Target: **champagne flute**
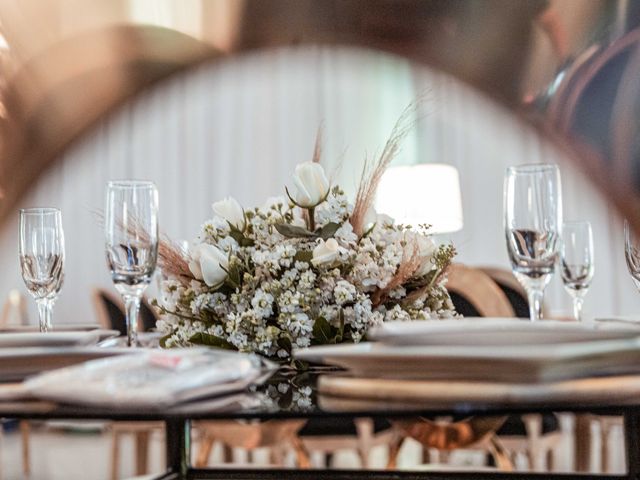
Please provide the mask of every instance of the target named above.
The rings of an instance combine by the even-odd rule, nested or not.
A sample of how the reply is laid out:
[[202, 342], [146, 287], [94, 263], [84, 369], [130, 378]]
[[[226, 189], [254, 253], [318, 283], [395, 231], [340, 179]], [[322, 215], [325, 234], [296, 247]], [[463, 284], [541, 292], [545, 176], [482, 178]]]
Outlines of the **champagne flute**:
[[507, 249], [515, 276], [527, 291], [531, 322], [541, 319], [544, 290], [552, 276], [558, 256], [560, 227], [562, 223], [562, 205], [559, 169], [555, 165], [537, 164], [508, 167], [505, 178], [504, 201], [504, 219]]
[[36, 301], [39, 315], [39, 327], [41, 332], [49, 332], [52, 328], [52, 309], [63, 283], [64, 249], [64, 237], [60, 210], [55, 208], [31, 208], [20, 210], [20, 242], [19, 251], [22, 277], [27, 288]]
[[141, 297], [150, 282], [156, 267], [158, 246], [158, 196], [156, 187], [151, 181], [109, 181], [107, 189], [105, 224], [106, 248], [106, 259], [116, 289], [123, 298], [126, 308], [127, 342], [128, 346], [137, 346], [137, 325]]
[[637, 289], [640, 290], [640, 239], [633, 228], [625, 218], [624, 224], [625, 246], [625, 258], [628, 270]]
[[561, 259], [562, 265], [562, 278], [565, 288], [573, 300], [574, 317], [577, 321], [581, 320], [582, 307], [584, 299], [594, 274], [593, 247], [593, 237], [590, 222], [567, 222], [563, 224], [562, 235]]

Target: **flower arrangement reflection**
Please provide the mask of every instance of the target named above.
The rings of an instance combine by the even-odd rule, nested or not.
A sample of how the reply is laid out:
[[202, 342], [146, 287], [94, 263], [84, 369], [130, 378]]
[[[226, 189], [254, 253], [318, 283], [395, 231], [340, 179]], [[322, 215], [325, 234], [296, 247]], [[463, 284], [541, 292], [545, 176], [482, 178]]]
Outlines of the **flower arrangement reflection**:
[[186, 257], [167, 240], [161, 244], [159, 254], [162, 269], [167, 278], [162, 285], [162, 293], [156, 304], [161, 314], [157, 329], [165, 334], [161, 344], [166, 347], [205, 345], [258, 353], [268, 357], [289, 361], [293, 349], [312, 345], [362, 341], [371, 327], [386, 321], [454, 317], [455, 311], [445, 286], [447, 268], [456, 252], [451, 245], [438, 246], [430, 236], [426, 225], [415, 228], [394, 224], [392, 219], [375, 213], [372, 207], [379, 178], [396, 154], [408, 128], [405, 115], [400, 119], [377, 162], [363, 174], [355, 199], [352, 204], [338, 185], [331, 185], [319, 161], [320, 150], [317, 143], [313, 161], [297, 165], [291, 187], [285, 187], [286, 196], [271, 198], [261, 207], [246, 209], [231, 197], [213, 204], [213, 218], [204, 224], [194, 246]]
[[252, 388], [258, 390], [260, 401], [263, 408], [281, 411], [301, 412], [305, 412], [313, 410], [316, 403], [317, 392], [315, 388], [314, 376], [307, 372], [297, 374], [293, 370], [285, 372], [279, 372], [266, 381], [264, 385]]

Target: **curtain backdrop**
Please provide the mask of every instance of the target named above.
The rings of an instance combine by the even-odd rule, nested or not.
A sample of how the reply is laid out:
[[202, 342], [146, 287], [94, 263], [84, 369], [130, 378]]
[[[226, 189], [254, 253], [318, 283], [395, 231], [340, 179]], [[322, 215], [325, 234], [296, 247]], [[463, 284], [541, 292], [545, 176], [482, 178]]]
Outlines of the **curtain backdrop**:
[[[65, 285], [54, 311], [54, 322], [95, 322], [89, 289], [97, 286], [112, 288], [105, 264], [102, 231], [92, 212], [104, 209], [104, 187], [108, 179], [135, 178], [154, 180], [160, 192], [161, 229], [176, 239], [192, 239], [209, 215], [211, 202], [231, 194], [245, 206], [259, 205], [269, 196], [281, 194], [295, 164], [310, 159], [318, 126], [324, 127], [323, 162], [335, 180], [353, 193], [364, 160], [378, 154], [399, 114], [418, 96], [426, 97], [416, 117], [416, 127], [405, 142], [398, 164], [433, 162], [449, 163], [459, 168], [464, 210], [464, 230], [449, 237], [459, 250], [458, 260], [469, 264], [509, 267], [502, 226], [502, 186], [505, 167], [513, 164], [557, 161], [555, 152], [541, 143], [508, 114], [452, 78], [388, 55], [351, 49], [305, 48], [266, 52], [201, 67], [186, 75], [165, 82], [116, 112], [71, 149], [41, 180], [21, 206], [55, 206], [62, 209], [67, 248]], [[579, 172], [563, 164], [562, 173], [565, 219], [589, 219], [594, 227], [596, 266], [595, 280], [585, 303], [586, 313], [598, 316], [639, 313], [638, 298], [624, 264], [621, 221]], [[0, 294], [5, 295], [12, 287], [26, 293], [19, 272], [16, 215], [0, 234], [0, 257], [5, 272], [0, 278]], [[556, 275], [546, 294], [551, 312], [570, 313], [570, 301]], [[30, 300], [30, 322], [36, 323], [35, 307]]]

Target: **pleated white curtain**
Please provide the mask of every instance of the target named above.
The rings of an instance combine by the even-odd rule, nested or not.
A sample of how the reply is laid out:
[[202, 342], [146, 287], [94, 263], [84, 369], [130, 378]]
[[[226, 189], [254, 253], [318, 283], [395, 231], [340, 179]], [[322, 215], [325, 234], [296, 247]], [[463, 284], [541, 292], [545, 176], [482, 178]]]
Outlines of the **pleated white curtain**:
[[[391, 56], [358, 50], [305, 47], [267, 52], [205, 66], [160, 85], [118, 111], [74, 147], [41, 180], [21, 206], [47, 205], [61, 207], [66, 234], [67, 254], [65, 286], [54, 312], [54, 322], [91, 322], [95, 319], [89, 295], [92, 286], [112, 287], [105, 265], [102, 230], [91, 213], [103, 208], [104, 186], [108, 179], [141, 178], [155, 181], [160, 192], [161, 228], [173, 238], [192, 239], [211, 212], [210, 203], [230, 194], [246, 206], [259, 205], [269, 196], [282, 194], [294, 166], [311, 157], [318, 126], [324, 126], [323, 162], [335, 180], [353, 193], [365, 158], [373, 158], [380, 151], [399, 114], [419, 95], [426, 96], [415, 127], [396, 163], [441, 162], [454, 164], [460, 171], [465, 219], [465, 230], [451, 236], [459, 251], [459, 260], [470, 264], [508, 266], [502, 227], [502, 183], [505, 166], [518, 163], [556, 161], [554, 151], [544, 147], [506, 113], [452, 79]], [[637, 313], [637, 297], [624, 267], [621, 222], [583, 177], [565, 165], [562, 171], [566, 217], [593, 221], [596, 246], [596, 277], [584, 308], [594, 315]], [[0, 295], [15, 287], [24, 292], [17, 259], [17, 214], [0, 234], [0, 258], [4, 267], [0, 282]], [[550, 309], [567, 311], [570, 301], [556, 278], [548, 293]]]

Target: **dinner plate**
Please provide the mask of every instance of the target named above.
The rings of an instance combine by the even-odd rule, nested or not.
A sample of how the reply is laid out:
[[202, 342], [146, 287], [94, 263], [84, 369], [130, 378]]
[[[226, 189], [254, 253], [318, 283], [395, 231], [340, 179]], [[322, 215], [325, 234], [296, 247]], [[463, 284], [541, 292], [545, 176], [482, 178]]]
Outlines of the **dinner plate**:
[[[160, 348], [160, 339], [165, 335], [160, 332], [138, 332], [138, 341], [139, 347], [146, 348]], [[127, 336], [118, 336], [118, 331], [115, 335], [100, 342], [99, 346], [108, 347], [108, 348], [125, 347], [127, 346]]]
[[556, 343], [529, 345], [525, 349], [520, 345], [500, 346], [480, 344], [476, 345], [388, 345], [381, 343], [369, 343], [317, 346], [294, 351], [294, 356], [299, 360], [342, 367], [355, 376], [374, 378], [458, 380], [532, 383], [613, 374], [621, 375], [640, 372], [640, 339], [635, 338], [588, 342]]
[[0, 348], [0, 382], [11, 382], [20, 381], [28, 377], [42, 372], [73, 365], [91, 360], [118, 355], [140, 353], [135, 349], [112, 349], [93, 347], [34, 347]]
[[[70, 323], [62, 324], [54, 323], [51, 331], [80, 331], [103, 330], [102, 326], [100, 324], [90, 323], [82, 323], [76, 324]], [[7, 325], [0, 328], [0, 333], [7, 332], [39, 332], [39, 325]]]
[[372, 328], [368, 335], [370, 339], [393, 345], [450, 345], [473, 346], [479, 345], [506, 346], [573, 343], [635, 338], [640, 336], [640, 328], [620, 322], [594, 322], [589, 324], [574, 322], [547, 320], [532, 322], [523, 319], [509, 318], [468, 317], [461, 319], [391, 322], [386, 322], [379, 326]]
[[37, 332], [12, 332], [0, 333], [0, 349], [22, 347], [59, 347], [82, 346], [94, 345], [103, 340], [118, 334], [118, 332], [113, 330], [93, 330], [89, 331], [65, 331]]

